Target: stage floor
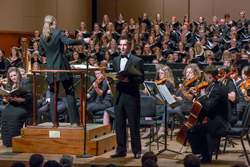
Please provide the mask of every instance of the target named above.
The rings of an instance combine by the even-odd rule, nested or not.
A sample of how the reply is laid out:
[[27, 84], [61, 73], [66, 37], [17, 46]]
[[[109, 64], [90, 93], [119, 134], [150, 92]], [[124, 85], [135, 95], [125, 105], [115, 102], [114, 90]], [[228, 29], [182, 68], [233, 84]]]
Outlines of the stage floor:
[[[75, 167], [88, 167], [92, 165], [96, 165], [102, 167], [104, 167], [109, 164], [114, 164], [117, 166], [138, 167], [141, 166], [141, 159], [134, 159], [133, 154], [130, 148], [128, 148], [128, 152], [127, 157], [123, 158], [115, 158], [117, 159], [110, 158], [110, 155], [114, 154], [115, 150], [110, 151], [104, 154], [99, 156], [95, 156], [91, 158], [76, 158], [75, 155], [72, 155], [74, 158], [73, 162]], [[242, 153], [243, 149], [241, 144], [239, 140], [233, 140], [239, 145], [235, 145], [235, 148], [231, 147], [227, 147], [226, 154], [219, 154], [218, 159], [219, 160], [215, 160], [215, 156], [213, 156], [213, 164], [203, 165], [206, 166], [216, 167], [229, 166], [241, 163], [246, 164], [247, 162], [245, 156], [237, 157]], [[25, 163], [27, 167], [29, 166], [28, 163], [30, 157], [33, 153], [12, 153], [12, 148], [7, 148], [2, 145], [2, 141], [0, 139], [0, 167], [9, 167], [12, 163], [16, 161], [20, 161]], [[183, 154], [178, 155], [174, 153], [167, 151], [157, 156], [158, 158], [158, 166], [167, 167], [165, 166], [178, 167], [183, 167], [183, 159], [186, 155], [191, 153], [191, 148], [184, 147], [182, 150]], [[168, 149], [170, 149], [179, 152], [181, 145], [177, 143], [174, 136], [172, 142], [168, 136]], [[59, 161], [63, 154], [41, 154], [45, 157], [45, 162], [49, 160], [54, 160]], [[142, 156], [145, 152], [149, 151], [149, 147], [144, 147], [145, 143], [150, 139], [142, 139]], [[154, 153], [158, 152], [156, 143], [153, 143], [151, 148]], [[248, 143], [245, 140], [246, 149], [250, 151]], [[165, 147], [160, 143], [160, 149], [163, 149]], [[177, 128], [174, 132], [178, 132]], [[159, 141], [163, 142], [163, 138]], [[221, 146], [220, 148], [222, 151], [223, 149]], [[225, 144], [222, 141], [221, 144]]]

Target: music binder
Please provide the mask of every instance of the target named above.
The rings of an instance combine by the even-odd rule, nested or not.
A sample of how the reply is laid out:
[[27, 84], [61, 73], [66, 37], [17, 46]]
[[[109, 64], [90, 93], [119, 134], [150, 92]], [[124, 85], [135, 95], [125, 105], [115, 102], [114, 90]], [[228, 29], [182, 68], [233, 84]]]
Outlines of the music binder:
[[15, 96], [19, 97], [24, 95], [28, 92], [27, 91], [26, 87], [20, 87], [22, 88], [15, 89], [11, 91], [6, 90], [4, 89], [0, 89], [0, 94], [4, 96], [14, 97]]
[[123, 71], [121, 71], [118, 73], [104, 73], [103, 75], [106, 77], [112, 78], [114, 80], [119, 80], [120, 78], [132, 76], [140, 76], [142, 75], [141, 72], [140, 72], [133, 66]]

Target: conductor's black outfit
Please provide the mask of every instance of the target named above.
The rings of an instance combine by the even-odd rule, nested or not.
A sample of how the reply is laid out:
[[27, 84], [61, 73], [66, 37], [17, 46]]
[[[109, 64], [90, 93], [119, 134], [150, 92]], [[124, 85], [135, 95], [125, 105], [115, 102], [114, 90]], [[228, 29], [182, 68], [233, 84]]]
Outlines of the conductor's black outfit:
[[222, 83], [216, 82], [212, 84], [208, 95], [204, 95], [198, 98], [203, 107], [200, 114], [207, 117], [207, 122], [192, 127], [187, 130], [188, 139], [190, 143], [192, 150], [193, 154], [201, 154], [204, 161], [211, 162], [211, 157], [214, 145], [219, 140], [221, 136], [225, 135], [230, 128], [230, 124], [228, 122], [229, 113], [228, 108], [228, 95], [226, 87]]
[[[69, 39], [64, 33], [63, 31], [54, 29], [55, 28], [51, 28], [52, 30], [52, 34], [49, 40], [48, 41], [44, 40], [43, 35], [43, 33], [40, 38], [39, 50], [39, 54], [47, 58], [46, 65], [47, 65], [47, 69], [54, 70], [70, 70], [70, 66], [68, 60], [64, 51], [64, 44], [67, 45], [83, 45], [85, 41], [81, 40]], [[69, 111], [68, 111], [71, 124], [75, 123], [79, 123], [79, 115], [77, 111], [76, 105], [76, 101], [74, 95], [74, 90], [72, 74], [70, 73], [57, 73], [57, 81], [56, 81], [58, 85], [57, 88], [59, 87], [59, 82], [62, 82], [63, 85], [67, 96], [67, 99]], [[51, 102], [55, 101], [54, 100], [54, 78], [53, 73], [48, 73], [47, 78], [48, 81], [50, 85], [50, 94], [51, 92], [50, 98]], [[51, 103], [50, 108], [51, 118], [53, 122], [54, 120], [54, 104], [55, 103]]]
[[129, 82], [123, 82], [119, 81], [116, 85], [116, 91], [114, 101], [115, 118], [116, 128], [117, 143], [118, 147], [117, 148], [116, 153], [121, 154], [119, 153], [126, 155], [127, 148], [126, 147], [126, 119], [127, 117], [130, 128], [132, 151], [135, 155], [141, 152], [141, 142], [139, 129], [140, 117], [140, 101], [139, 84], [143, 83], [144, 79], [144, 75], [143, 60], [137, 57], [130, 53], [127, 56], [128, 58], [115, 57], [113, 61], [113, 67], [116, 73], [124, 69], [120, 69], [121, 62], [123, 59], [127, 59], [126, 66], [125, 64], [124, 71], [130, 67], [134, 66], [138, 71], [142, 73], [142, 76], [134, 76], [128, 77]]

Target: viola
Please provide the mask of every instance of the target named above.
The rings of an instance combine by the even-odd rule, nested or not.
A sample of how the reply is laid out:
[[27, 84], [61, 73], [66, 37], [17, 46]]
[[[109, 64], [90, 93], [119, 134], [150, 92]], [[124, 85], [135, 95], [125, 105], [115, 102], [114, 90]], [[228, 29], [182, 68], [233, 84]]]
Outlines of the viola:
[[[157, 86], [158, 85], [159, 85], [163, 84], [168, 81], [165, 77], [161, 79], [162, 80], [156, 81]], [[145, 88], [143, 91], [143, 93], [147, 93], [147, 89]]]

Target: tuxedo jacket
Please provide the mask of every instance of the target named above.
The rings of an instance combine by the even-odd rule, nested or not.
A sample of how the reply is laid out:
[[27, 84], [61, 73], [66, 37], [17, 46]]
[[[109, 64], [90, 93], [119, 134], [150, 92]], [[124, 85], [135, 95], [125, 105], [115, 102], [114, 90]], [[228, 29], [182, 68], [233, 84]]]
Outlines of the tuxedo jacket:
[[[52, 30], [52, 34], [49, 40], [45, 41], [42, 34], [40, 38], [39, 49], [39, 54], [47, 58], [46, 63], [47, 69], [54, 70], [70, 70], [70, 66], [68, 60], [64, 51], [64, 44], [67, 45], [84, 45], [84, 40], [81, 40], [71, 39], [66, 36], [62, 30], [57, 30], [53, 28], [51, 28]], [[68, 80], [73, 77], [71, 73], [57, 73], [57, 81], [63, 81]], [[47, 80], [48, 78], [48, 82], [52, 84], [54, 81], [54, 77], [53, 73], [48, 73]]]
[[[137, 102], [140, 101], [139, 86], [144, 80], [144, 74], [143, 61], [141, 58], [137, 57], [130, 53], [129, 52], [129, 57], [124, 69], [125, 70], [133, 66], [143, 75], [139, 76], [132, 76], [128, 77], [129, 81], [128, 83], [124, 82], [118, 81], [116, 85], [116, 91], [114, 101], [115, 106], [117, 103], [118, 105], [119, 99], [123, 94], [127, 100], [123, 103], [130, 105], [134, 105], [141, 104]], [[120, 72], [120, 68], [121, 56], [117, 57], [116, 56], [113, 60], [113, 68], [115, 72]]]

